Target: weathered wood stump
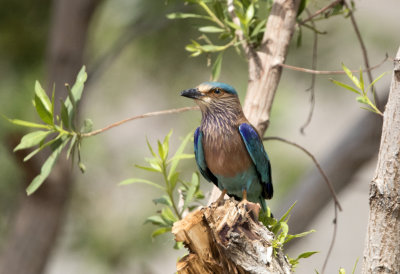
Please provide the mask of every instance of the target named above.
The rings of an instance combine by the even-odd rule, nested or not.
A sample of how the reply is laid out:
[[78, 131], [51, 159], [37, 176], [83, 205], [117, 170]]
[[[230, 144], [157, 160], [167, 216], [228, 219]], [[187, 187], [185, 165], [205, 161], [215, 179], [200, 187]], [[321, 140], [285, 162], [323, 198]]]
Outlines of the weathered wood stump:
[[174, 224], [172, 232], [175, 236], [175, 240], [183, 243], [190, 253], [177, 262], [177, 271], [181, 274], [186, 273], [190, 274], [205, 273], [255, 273], [259, 274], [264, 273], [291, 273], [291, 266], [281, 250], [279, 250], [273, 255], [272, 241], [275, 235], [262, 224], [258, 220], [258, 211], [254, 210], [255, 204], [249, 203], [246, 208], [253, 208], [253, 210], [246, 210], [245, 206], [232, 199], [226, 200], [223, 205], [218, 206], [215, 202], [208, 207], [202, 208], [189, 214], [182, 220]]

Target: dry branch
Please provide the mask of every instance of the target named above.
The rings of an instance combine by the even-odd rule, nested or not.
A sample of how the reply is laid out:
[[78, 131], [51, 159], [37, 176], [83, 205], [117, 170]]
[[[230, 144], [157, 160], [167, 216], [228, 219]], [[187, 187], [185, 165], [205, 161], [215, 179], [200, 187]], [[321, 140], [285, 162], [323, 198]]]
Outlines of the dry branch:
[[388, 102], [384, 114], [383, 128], [377, 166], [374, 177], [370, 185], [370, 196], [369, 198], [370, 210], [366, 241], [364, 253], [364, 260], [363, 273], [400, 273], [400, 140], [400, 47], [394, 62], [394, 69]]
[[[225, 200], [223, 205], [219, 206], [215, 203], [207, 207], [203, 208], [191, 213], [182, 220], [174, 224], [172, 231], [177, 241], [184, 242], [185, 246], [189, 249], [190, 253], [177, 262], [177, 270], [179, 274], [194, 273], [212, 273], [216, 274], [231, 273], [255, 273], [259, 274], [268, 273], [291, 273], [291, 267], [281, 249], [273, 256], [272, 241], [275, 235], [267, 229], [263, 224], [258, 221], [258, 214], [254, 214], [254, 210], [246, 210], [245, 206], [232, 199]], [[260, 208], [249, 202], [248, 207], [255, 207]]]

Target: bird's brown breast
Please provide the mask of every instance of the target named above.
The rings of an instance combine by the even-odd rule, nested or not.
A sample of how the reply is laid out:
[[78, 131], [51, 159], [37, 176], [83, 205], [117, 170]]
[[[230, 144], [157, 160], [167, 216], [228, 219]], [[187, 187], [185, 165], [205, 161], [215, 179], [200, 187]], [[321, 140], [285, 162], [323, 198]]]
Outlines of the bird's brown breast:
[[203, 141], [203, 145], [206, 163], [208, 167], [213, 174], [220, 175], [227, 177], [233, 177], [239, 173], [247, 170], [252, 161], [247, 151], [239, 132], [235, 131], [222, 136], [213, 136], [205, 134]]

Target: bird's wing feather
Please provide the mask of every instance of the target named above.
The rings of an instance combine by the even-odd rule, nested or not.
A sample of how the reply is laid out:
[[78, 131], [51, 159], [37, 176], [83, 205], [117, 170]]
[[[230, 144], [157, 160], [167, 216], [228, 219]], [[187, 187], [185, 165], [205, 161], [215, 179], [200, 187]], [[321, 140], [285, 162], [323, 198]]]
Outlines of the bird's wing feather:
[[212, 182], [218, 187], [218, 182], [216, 177], [212, 173], [207, 166], [204, 155], [203, 145], [202, 142], [203, 134], [199, 127], [195, 130], [194, 137], [194, 146], [195, 156], [196, 162], [200, 171], [200, 172], [207, 181]]
[[241, 135], [247, 150], [254, 164], [262, 182], [263, 197], [267, 199], [271, 199], [273, 195], [273, 189], [271, 175], [271, 168], [269, 159], [262, 142], [257, 132], [250, 124], [246, 123], [239, 124], [239, 131]]

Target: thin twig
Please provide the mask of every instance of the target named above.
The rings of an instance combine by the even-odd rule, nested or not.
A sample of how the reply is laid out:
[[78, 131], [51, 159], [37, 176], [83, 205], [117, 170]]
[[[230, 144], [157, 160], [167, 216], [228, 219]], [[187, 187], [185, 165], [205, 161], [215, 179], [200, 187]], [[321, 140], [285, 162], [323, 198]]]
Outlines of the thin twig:
[[296, 143], [292, 142], [280, 137], [264, 137], [263, 139], [264, 141], [275, 140], [283, 142], [287, 144], [289, 144], [298, 148], [308, 155], [312, 160], [316, 166], [322, 176], [328, 187], [330, 191], [335, 203], [340, 211], [342, 211], [342, 208], [339, 202], [335, 191], [332, 184], [329, 180], [327, 176], [324, 172], [316, 159], [312, 153], [311, 153], [306, 149], [300, 145]]
[[329, 9], [332, 8], [338, 4], [344, 1], [342, 0], [337, 0], [335, 1], [321, 9], [317, 11], [312, 15], [311, 15], [307, 18], [300, 22], [299, 21], [299, 25], [302, 25], [307, 22], [311, 20], [315, 17]]
[[[308, 91], [310, 91], [310, 108], [308, 116], [306, 122], [301, 126], [300, 130], [301, 134], [305, 135], [305, 129], [310, 123], [313, 115], [315, 104], [315, 88], [316, 74], [312, 74], [311, 81], [311, 85]], [[318, 38], [318, 33], [314, 31], [314, 39], [312, 57], [312, 69], [316, 71], [317, 63], [317, 58]], [[315, 22], [311, 19], [311, 23], [314, 28], [315, 28]], [[307, 8], [306, 11], [309, 15], [310, 13], [308, 9]]]
[[125, 123], [134, 120], [138, 119], [145, 118], [162, 115], [178, 113], [184, 112], [192, 110], [197, 110], [199, 109], [198, 105], [193, 107], [185, 107], [177, 109], [173, 109], [160, 111], [151, 112], [135, 116], [116, 122], [105, 127], [101, 129], [96, 130], [87, 133], [81, 134], [81, 137], [90, 137], [98, 134]]
[[337, 205], [335, 203], [334, 205], [334, 221], [333, 219], [334, 228], [332, 237], [330, 245], [321, 271], [321, 274], [323, 274], [327, 265], [329, 258], [333, 249], [336, 238], [337, 232], [338, 223], [337, 225], [338, 219]]
[[[338, 71], [322, 71], [310, 69], [303, 68], [285, 64], [278, 64], [278, 66], [280, 66], [284, 68], [292, 70], [297, 71], [314, 74], [321, 75], [344, 74], [346, 73], [342, 70]], [[383, 61], [380, 63], [368, 69], [366, 68], [362, 70], [364, 71], [371, 71], [379, 67], [384, 63], [387, 61], [388, 57], [387, 53]], [[352, 70], [353, 73], [359, 72], [359, 70]]]
[[[349, 11], [349, 15], [351, 20], [352, 25], [354, 29], [362, 51], [364, 62], [366, 68], [365, 71], [367, 71], [367, 72], [369, 83], [373, 83], [373, 79], [370, 67], [369, 60], [366, 48], [359, 29], [354, 16], [353, 12], [345, 1], [344, 0], [344, 5], [346, 6]], [[377, 107], [379, 110], [379, 99], [377, 95], [374, 87], [372, 86], [371, 88], [373, 91], [374, 100]]]

